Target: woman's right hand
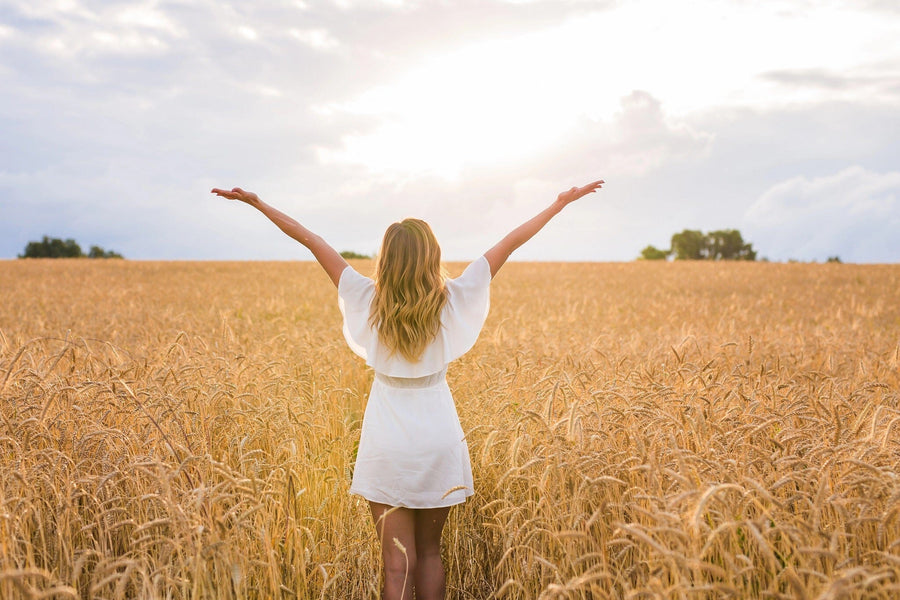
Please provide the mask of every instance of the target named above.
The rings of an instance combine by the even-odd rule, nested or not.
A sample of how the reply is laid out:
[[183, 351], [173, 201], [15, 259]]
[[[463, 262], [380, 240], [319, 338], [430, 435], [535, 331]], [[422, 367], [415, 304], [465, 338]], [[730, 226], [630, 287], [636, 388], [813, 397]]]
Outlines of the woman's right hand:
[[573, 187], [566, 191], [559, 194], [557, 200], [558, 203], [564, 206], [590, 193], [592, 193], [601, 188], [603, 183], [606, 183], [602, 180], [598, 180], [581, 187]]
[[229, 191], [217, 188], [213, 188], [210, 192], [224, 198], [242, 201], [252, 206], [258, 207], [260, 203], [260, 200], [256, 193], [246, 191], [237, 187]]

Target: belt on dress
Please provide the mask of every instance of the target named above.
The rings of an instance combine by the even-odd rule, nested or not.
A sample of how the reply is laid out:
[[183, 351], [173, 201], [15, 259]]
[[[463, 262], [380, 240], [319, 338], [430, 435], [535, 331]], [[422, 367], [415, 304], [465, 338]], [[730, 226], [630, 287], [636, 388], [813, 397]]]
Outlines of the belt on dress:
[[398, 377], [385, 375], [376, 371], [375, 378], [382, 383], [390, 387], [415, 389], [432, 387], [440, 384], [445, 381], [446, 373], [446, 367], [441, 371], [420, 377]]

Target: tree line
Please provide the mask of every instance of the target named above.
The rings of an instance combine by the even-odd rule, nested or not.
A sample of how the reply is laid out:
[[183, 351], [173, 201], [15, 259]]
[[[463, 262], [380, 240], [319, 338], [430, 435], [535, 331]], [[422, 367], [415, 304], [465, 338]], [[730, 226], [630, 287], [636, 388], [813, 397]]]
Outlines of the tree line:
[[665, 260], [672, 256], [677, 260], [741, 260], [756, 261], [757, 253], [749, 242], [745, 242], [739, 230], [733, 229], [716, 230], [705, 234], [699, 230], [685, 230], [672, 236], [669, 249], [658, 249], [650, 244], [642, 250], [640, 258], [646, 260]]
[[73, 239], [69, 238], [64, 240], [59, 238], [51, 238], [44, 235], [41, 241], [31, 241], [27, 243], [23, 254], [18, 255], [18, 258], [79, 258], [83, 257], [92, 258], [124, 258], [121, 254], [112, 250], [104, 250], [101, 246], [92, 245], [87, 253], [84, 253], [80, 245]]

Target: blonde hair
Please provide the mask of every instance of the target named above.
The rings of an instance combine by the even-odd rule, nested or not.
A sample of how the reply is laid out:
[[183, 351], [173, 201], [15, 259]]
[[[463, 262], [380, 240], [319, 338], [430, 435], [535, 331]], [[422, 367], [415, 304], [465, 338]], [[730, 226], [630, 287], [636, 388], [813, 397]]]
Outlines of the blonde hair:
[[389, 226], [384, 236], [375, 271], [375, 293], [371, 308], [370, 323], [377, 329], [380, 341], [394, 354], [398, 352], [411, 363], [419, 360], [429, 342], [433, 340], [439, 331], [441, 312], [447, 301], [447, 291], [444, 284], [445, 276], [440, 264], [441, 254], [439, 245], [429, 225], [422, 220], [409, 218]]

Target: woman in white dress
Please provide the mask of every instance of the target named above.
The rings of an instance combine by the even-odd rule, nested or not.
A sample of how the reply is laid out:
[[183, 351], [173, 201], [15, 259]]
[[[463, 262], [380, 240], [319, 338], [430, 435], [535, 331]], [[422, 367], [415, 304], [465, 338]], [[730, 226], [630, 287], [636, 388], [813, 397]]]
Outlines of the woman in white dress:
[[568, 204], [602, 187], [602, 180], [562, 192], [552, 205], [515, 229], [473, 263], [456, 279], [444, 279], [440, 263], [440, 248], [428, 224], [416, 219], [406, 219], [387, 228], [379, 255], [374, 280], [360, 275], [328, 244], [292, 218], [261, 201], [257, 195], [239, 188], [211, 190], [219, 196], [242, 201], [258, 209], [285, 233], [309, 249], [337, 287], [339, 305], [344, 318], [343, 331], [349, 347], [374, 369], [375, 375], [364, 416], [359, 447], [350, 491], [367, 499], [382, 546], [385, 599], [425, 600], [445, 598], [445, 577], [440, 555], [441, 533], [451, 506], [461, 503], [474, 492], [467, 444], [445, 378], [447, 365], [473, 347], [489, 310], [489, 283], [514, 250], [526, 242]]

